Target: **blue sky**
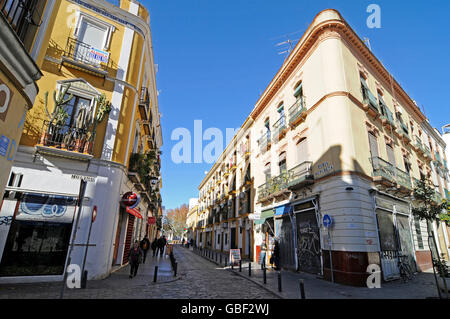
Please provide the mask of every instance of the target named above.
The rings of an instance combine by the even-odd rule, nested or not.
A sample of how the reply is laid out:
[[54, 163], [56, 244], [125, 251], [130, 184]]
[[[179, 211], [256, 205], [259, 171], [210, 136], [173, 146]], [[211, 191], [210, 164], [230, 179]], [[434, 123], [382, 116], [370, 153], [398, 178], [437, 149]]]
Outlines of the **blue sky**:
[[[421, 108], [425, 107], [425, 113], [433, 126], [440, 129], [444, 124], [450, 123], [450, 104], [445, 96], [450, 92], [449, 69], [450, 34], [447, 22], [450, 11], [450, 2], [446, 0], [411, 1], [359, 0], [296, 1], [280, 0], [275, 1], [233, 0], [224, 1], [212, 0], [143, 0], [143, 4], [150, 10], [155, 61], [158, 65], [157, 82], [164, 144], [162, 150], [163, 205], [167, 208], [174, 208], [199, 195], [197, 188], [212, 164], [175, 164], [171, 159], [171, 149], [178, 142], [171, 140], [172, 131], [182, 126], [193, 132], [194, 120], [203, 120], [203, 129], [214, 127], [221, 129], [240, 127], [253, 108], [254, 104], [283, 63], [284, 56], [278, 53], [282, 50], [275, 45], [286, 40], [284, 35], [289, 34], [292, 40], [299, 39], [317, 14], [327, 8], [337, 9], [361, 38], [368, 37], [374, 53]], [[365, 10], [371, 2], [381, 6], [381, 29], [369, 29], [365, 23], [369, 14]]]

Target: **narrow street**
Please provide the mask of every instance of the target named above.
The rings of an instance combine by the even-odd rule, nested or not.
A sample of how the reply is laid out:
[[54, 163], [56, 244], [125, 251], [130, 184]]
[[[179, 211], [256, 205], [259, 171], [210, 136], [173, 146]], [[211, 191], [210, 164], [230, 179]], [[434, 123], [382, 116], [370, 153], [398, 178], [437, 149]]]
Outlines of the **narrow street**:
[[[180, 298], [195, 299], [266, 299], [278, 297], [248, 280], [237, 275], [210, 262], [187, 249], [175, 246], [174, 254], [178, 263], [178, 273], [175, 279], [171, 270], [169, 258], [152, 257], [150, 251], [145, 264], [141, 264], [137, 275], [134, 279], [129, 279], [129, 265], [115, 272], [107, 279], [88, 282], [86, 289], [65, 289], [64, 298], [72, 298], [89, 299], [93, 298], [104, 299], [145, 299], [149, 298], [166, 299], [176, 299]], [[61, 289], [61, 282], [56, 283], [23, 284], [9, 285], [0, 285], [0, 299], [17, 298], [27, 299], [31, 298], [54, 299], [59, 298]], [[153, 283], [153, 276], [155, 264], [159, 266], [157, 283]]]

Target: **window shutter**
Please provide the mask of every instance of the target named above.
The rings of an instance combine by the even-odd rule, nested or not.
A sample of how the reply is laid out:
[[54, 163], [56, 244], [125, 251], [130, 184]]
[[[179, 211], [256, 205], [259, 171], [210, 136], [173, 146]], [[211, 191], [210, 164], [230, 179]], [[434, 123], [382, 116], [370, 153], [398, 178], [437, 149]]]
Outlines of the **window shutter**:
[[371, 133], [369, 133], [369, 141], [370, 147], [371, 157], [379, 157], [377, 141], [376, 137]]

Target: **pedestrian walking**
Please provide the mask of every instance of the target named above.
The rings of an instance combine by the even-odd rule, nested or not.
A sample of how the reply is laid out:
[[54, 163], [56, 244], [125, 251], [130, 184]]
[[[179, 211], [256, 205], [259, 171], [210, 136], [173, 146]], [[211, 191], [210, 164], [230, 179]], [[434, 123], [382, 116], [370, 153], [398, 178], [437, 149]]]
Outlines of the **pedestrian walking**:
[[280, 248], [278, 240], [275, 240], [273, 253], [271, 259], [271, 264], [273, 264], [275, 270], [280, 270], [279, 266], [280, 256]]
[[129, 258], [130, 270], [130, 274], [129, 278], [132, 278], [136, 276], [140, 262], [141, 262], [143, 254], [143, 252], [139, 245], [139, 242], [136, 240], [131, 250], [130, 251]]
[[158, 250], [157, 255], [160, 254], [160, 257], [164, 256], [163, 255], [164, 249], [166, 245], [167, 241], [164, 235], [158, 239], [158, 243], [157, 244]]
[[155, 238], [151, 244], [151, 248], [153, 252], [153, 258], [156, 254], [156, 253], [158, 246], [158, 240], [155, 236]]
[[145, 235], [145, 236], [140, 243], [140, 248], [142, 249], [143, 253], [143, 262], [141, 263], [145, 264], [147, 253], [150, 248], [150, 242], [147, 235]]

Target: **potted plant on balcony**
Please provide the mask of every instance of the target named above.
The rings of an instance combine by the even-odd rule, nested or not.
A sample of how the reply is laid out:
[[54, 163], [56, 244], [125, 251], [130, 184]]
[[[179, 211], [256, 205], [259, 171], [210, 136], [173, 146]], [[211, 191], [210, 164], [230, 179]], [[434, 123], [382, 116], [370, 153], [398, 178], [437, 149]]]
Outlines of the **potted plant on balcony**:
[[47, 129], [43, 133], [41, 137], [41, 144], [44, 145], [48, 144], [48, 141], [61, 142], [59, 139], [63, 139], [59, 135], [59, 133], [65, 124], [68, 117], [69, 116], [64, 107], [72, 98], [74, 95], [70, 94], [67, 99], [64, 98], [70, 88], [70, 84], [66, 85], [58, 93], [58, 95], [56, 91], [53, 92], [54, 108], [52, 113], [49, 112], [48, 107], [48, 91], [44, 95], [44, 104], [45, 110], [49, 119]]
[[87, 141], [84, 145], [84, 153], [91, 153], [96, 131], [97, 125], [101, 123], [108, 113], [109, 114], [111, 111], [111, 102], [106, 99], [106, 95], [104, 93], [94, 98], [96, 99], [97, 109], [96, 115], [93, 118], [93, 125], [94, 125], [92, 130], [86, 129], [86, 141]]

